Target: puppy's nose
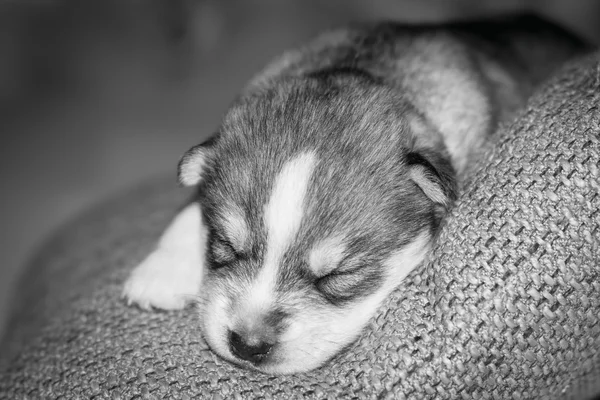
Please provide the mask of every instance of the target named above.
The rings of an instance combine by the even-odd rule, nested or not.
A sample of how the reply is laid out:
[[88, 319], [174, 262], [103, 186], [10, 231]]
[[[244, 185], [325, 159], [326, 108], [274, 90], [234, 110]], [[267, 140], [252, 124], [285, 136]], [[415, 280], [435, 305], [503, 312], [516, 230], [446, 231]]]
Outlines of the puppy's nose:
[[272, 344], [263, 341], [259, 341], [256, 343], [250, 343], [241, 335], [236, 332], [231, 331], [229, 335], [229, 346], [232, 353], [242, 359], [257, 364], [261, 362], [269, 353], [273, 346]]

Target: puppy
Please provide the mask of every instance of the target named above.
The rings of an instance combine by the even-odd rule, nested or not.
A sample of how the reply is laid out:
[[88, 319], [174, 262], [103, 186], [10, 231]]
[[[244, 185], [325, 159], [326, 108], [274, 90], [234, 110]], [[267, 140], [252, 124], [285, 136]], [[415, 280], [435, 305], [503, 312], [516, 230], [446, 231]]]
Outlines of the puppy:
[[133, 272], [124, 287], [124, 297], [143, 308], [180, 309], [189, 301], [199, 302], [203, 337], [218, 355], [242, 366], [273, 374], [295, 373], [317, 368], [355, 340], [386, 297], [426, 258], [442, 221], [456, 198], [462, 177], [492, 133], [523, 105], [531, 91], [561, 63], [585, 46], [565, 32], [541, 20], [526, 17], [507, 20], [433, 26], [404, 26], [392, 23], [359, 24], [323, 34], [305, 46], [287, 52], [253, 79], [227, 112], [217, 133], [211, 139], [189, 150], [180, 161], [177, 175], [184, 186], [198, 186], [197, 197], [177, 215], [160, 239], [156, 248]]

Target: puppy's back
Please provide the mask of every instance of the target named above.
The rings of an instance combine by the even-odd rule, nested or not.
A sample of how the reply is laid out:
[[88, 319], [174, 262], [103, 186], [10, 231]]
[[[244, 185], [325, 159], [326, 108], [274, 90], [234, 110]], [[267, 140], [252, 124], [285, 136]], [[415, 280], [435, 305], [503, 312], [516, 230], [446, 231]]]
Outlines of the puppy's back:
[[511, 120], [517, 110], [521, 109], [535, 87], [567, 60], [588, 50], [588, 46], [575, 36], [551, 23], [533, 16], [499, 18], [480, 21], [429, 25], [406, 25], [390, 22], [357, 24], [323, 34], [306, 45], [283, 54], [252, 80], [245, 93], [276, 85], [281, 79], [296, 78], [302, 79], [334, 77], [340, 79], [347, 75], [361, 75], [371, 78], [373, 82], [391, 87], [398, 96], [412, 104], [440, 133], [452, 157], [454, 166], [459, 174], [466, 168], [475, 150], [481, 148], [487, 137], [503, 122]]
[[528, 15], [524, 16], [484, 21], [466, 24], [463, 29], [459, 28], [456, 31], [458, 36], [482, 53], [504, 65], [507, 69], [518, 70], [517, 74], [524, 80], [536, 85], [545, 80], [561, 65], [570, 59], [591, 50], [591, 46], [580, 38], [559, 26], [536, 16]]
[[391, 67], [394, 61], [409, 56], [423, 41], [434, 42], [439, 41], [462, 46], [461, 52], [466, 51], [470, 57], [492, 60], [521, 77], [522, 83], [536, 84], [544, 80], [560, 65], [569, 59], [590, 50], [591, 46], [561, 27], [536, 16], [520, 16], [486, 19], [474, 22], [458, 22], [442, 24], [431, 24], [409, 25], [392, 22], [358, 23], [322, 34], [306, 45], [288, 51], [274, 61], [250, 83], [250, 87], [256, 87], [278, 77], [300, 76], [320, 70], [350, 67], [389, 77], [402, 72]]

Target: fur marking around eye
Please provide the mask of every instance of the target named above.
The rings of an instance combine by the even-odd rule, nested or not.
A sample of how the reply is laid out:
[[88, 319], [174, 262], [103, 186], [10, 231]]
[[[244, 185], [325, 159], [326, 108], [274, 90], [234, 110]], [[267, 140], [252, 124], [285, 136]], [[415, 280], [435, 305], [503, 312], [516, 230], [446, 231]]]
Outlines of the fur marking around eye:
[[342, 237], [337, 236], [333, 236], [316, 243], [312, 248], [309, 255], [308, 260], [309, 267], [316, 276], [322, 276], [327, 274], [337, 267], [343, 258], [346, 247]]
[[227, 208], [221, 214], [222, 224], [226, 235], [226, 239], [230, 241], [236, 251], [240, 251], [244, 249], [249, 239], [249, 229], [244, 215], [242, 211], [236, 208]]

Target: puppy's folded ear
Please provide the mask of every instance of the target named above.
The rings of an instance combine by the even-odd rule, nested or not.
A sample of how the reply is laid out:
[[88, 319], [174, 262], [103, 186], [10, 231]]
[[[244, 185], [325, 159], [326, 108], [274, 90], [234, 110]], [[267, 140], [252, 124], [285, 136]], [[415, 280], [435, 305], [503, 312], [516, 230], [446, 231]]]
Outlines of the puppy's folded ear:
[[405, 162], [409, 169], [408, 176], [432, 202], [438, 205], [438, 209], [445, 212], [456, 198], [457, 194], [457, 176], [441, 134], [421, 115], [415, 112], [408, 119], [410, 130], [412, 134], [412, 143], [405, 158]]
[[195, 186], [201, 183], [208, 166], [214, 157], [216, 136], [213, 136], [204, 142], [193, 147], [184, 154], [180, 160], [178, 166], [178, 180], [181, 185], [189, 187], [190, 186]]
[[406, 162], [409, 169], [409, 177], [431, 201], [442, 206], [446, 210], [456, 198], [457, 194], [457, 189], [456, 174], [448, 157], [442, 152], [431, 149], [414, 149], [406, 155]]

